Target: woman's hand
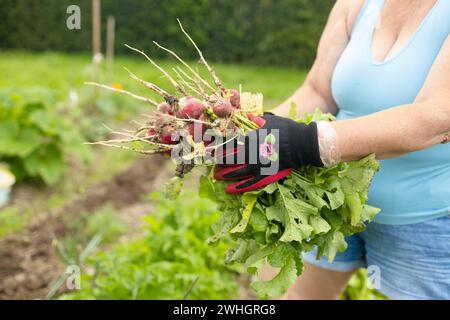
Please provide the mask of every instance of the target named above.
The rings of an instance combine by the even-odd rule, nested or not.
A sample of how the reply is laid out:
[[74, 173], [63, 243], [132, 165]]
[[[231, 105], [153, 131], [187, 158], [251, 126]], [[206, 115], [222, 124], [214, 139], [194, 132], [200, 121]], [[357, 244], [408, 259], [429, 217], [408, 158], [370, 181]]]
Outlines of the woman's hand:
[[290, 174], [292, 170], [304, 165], [323, 166], [320, 156], [318, 139], [317, 124], [313, 122], [309, 125], [301, 124], [289, 119], [265, 113], [264, 118], [254, 119], [256, 123], [261, 122], [261, 128], [248, 134], [242, 139], [241, 144], [235, 144], [220, 154], [219, 163], [224, 164], [214, 173], [217, 180], [239, 181], [226, 187], [226, 192], [234, 194], [246, 192], [258, 189], [283, 178]]

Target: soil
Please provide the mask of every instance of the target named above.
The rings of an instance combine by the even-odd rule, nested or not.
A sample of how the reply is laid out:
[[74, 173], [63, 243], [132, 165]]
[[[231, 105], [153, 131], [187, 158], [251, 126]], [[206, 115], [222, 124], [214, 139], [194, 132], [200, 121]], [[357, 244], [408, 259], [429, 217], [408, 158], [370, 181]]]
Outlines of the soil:
[[0, 239], [0, 299], [44, 299], [53, 285], [66, 268], [56, 253], [52, 239], [52, 233], [59, 239], [67, 233], [67, 227], [65, 223], [67, 216], [92, 211], [101, 207], [107, 203], [111, 203], [120, 214], [122, 213], [131, 225], [140, 223], [139, 215], [148, 212], [141, 209], [147, 209], [151, 206], [148, 202], [140, 204], [143, 196], [156, 189], [161, 187], [163, 182], [171, 174], [167, 164], [170, 162], [162, 157], [154, 157], [150, 160], [146, 157], [137, 161], [127, 170], [119, 174], [109, 181], [100, 184], [86, 190], [71, 202], [55, 212], [50, 212], [43, 214], [20, 232]]

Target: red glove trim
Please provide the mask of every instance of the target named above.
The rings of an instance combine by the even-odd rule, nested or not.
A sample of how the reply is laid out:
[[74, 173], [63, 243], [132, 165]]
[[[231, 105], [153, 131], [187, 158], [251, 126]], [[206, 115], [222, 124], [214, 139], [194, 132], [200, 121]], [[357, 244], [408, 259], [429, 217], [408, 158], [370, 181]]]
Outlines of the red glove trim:
[[274, 175], [268, 176], [249, 186], [244, 188], [238, 188], [239, 186], [252, 179], [254, 177], [247, 178], [249, 179], [242, 180], [237, 183], [229, 185], [225, 189], [227, 193], [232, 194], [238, 194], [256, 190], [264, 187], [272, 183], [280, 180], [284, 178], [290, 174], [294, 169], [290, 168], [281, 171]]

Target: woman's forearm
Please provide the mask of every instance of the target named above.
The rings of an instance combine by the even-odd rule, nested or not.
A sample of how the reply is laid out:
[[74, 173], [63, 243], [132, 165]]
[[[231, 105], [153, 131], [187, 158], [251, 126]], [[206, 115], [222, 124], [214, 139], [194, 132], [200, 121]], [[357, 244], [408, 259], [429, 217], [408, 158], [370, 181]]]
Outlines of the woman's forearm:
[[335, 108], [329, 106], [325, 99], [310, 85], [307, 83], [305, 83], [289, 98], [280, 105], [271, 111], [280, 116], [288, 117], [289, 115], [292, 102], [297, 103], [297, 116], [300, 116], [304, 114], [304, 112], [314, 112], [318, 108], [325, 112], [336, 113]]
[[446, 136], [450, 131], [450, 109], [442, 103], [424, 102], [401, 106], [363, 117], [349, 120], [337, 121], [332, 124], [337, 134], [342, 161], [357, 160], [369, 154], [375, 153], [379, 159], [389, 158], [416, 151], [444, 142]]

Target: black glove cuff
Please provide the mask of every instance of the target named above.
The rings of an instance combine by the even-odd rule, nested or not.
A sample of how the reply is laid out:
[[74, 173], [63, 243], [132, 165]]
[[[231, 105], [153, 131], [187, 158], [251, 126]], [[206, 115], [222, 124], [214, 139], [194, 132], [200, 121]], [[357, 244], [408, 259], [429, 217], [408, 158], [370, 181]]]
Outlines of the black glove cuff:
[[303, 165], [312, 165], [318, 167], [323, 167], [324, 165], [320, 157], [319, 143], [318, 138], [318, 132], [317, 123], [313, 122], [310, 125], [300, 124], [292, 128], [293, 132], [291, 132], [290, 137], [291, 150], [292, 156], [296, 163], [295, 164], [299, 167]]

